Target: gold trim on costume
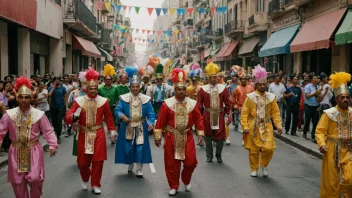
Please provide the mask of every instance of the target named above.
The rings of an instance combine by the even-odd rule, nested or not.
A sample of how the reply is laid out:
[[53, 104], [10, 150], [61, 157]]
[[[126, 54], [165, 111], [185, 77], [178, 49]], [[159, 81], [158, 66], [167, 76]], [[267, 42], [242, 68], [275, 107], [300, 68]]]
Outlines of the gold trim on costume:
[[95, 141], [96, 137], [96, 133], [97, 129], [93, 128], [96, 127], [96, 118], [98, 106], [97, 108], [97, 102], [93, 99], [87, 99], [89, 100], [85, 100], [85, 106], [84, 110], [86, 113], [86, 124], [85, 128], [89, 130], [85, 130], [85, 154], [93, 154], [94, 152]]
[[179, 83], [175, 83], [175, 87], [187, 87], [187, 84], [184, 82], [177, 82]]
[[154, 139], [157, 140], [161, 140], [162, 138], [162, 130], [160, 129], [154, 129]]
[[32, 93], [31, 88], [30, 90], [27, 86], [23, 85], [17, 90], [17, 95], [27, 95], [32, 96]]
[[16, 143], [18, 145], [16, 150], [17, 152], [17, 164], [18, 172], [21, 173], [29, 172], [30, 171], [31, 159], [31, 146], [27, 146], [31, 143], [30, 142], [32, 123], [32, 115], [30, 111], [29, 113], [25, 115], [21, 113], [18, 113], [16, 119], [16, 134], [17, 138]]
[[92, 80], [88, 81], [87, 82], [87, 87], [92, 86], [98, 86], [98, 81]]
[[333, 88], [334, 95], [335, 93], [335, 97], [336, 97], [342, 94], [347, 94], [349, 95], [350, 93], [347, 85], [345, 84], [341, 84], [340, 86], [334, 89]]
[[197, 136], [204, 136], [204, 131], [202, 130], [197, 130]]
[[138, 96], [134, 96], [130, 95], [129, 101], [130, 111], [131, 121], [127, 126], [126, 130], [125, 139], [134, 142], [134, 139], [136, 139], [136, 145], [140, 145], [144, 144], [144, 135], [142, 122], [146, 121], [144, 120], [146, 119], [142, 119], [142, 104], [143, 106], [142, 100]]

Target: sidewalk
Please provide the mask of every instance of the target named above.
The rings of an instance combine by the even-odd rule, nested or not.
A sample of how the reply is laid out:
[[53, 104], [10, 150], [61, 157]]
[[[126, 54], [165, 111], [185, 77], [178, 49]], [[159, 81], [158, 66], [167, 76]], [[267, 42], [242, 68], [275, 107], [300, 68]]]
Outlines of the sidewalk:
[[[0, 168], [2, 168], [6, 166], [8, 162], [8, 153], [6, 152], [1, 152], [5, 155], [4, 156], [0, 156]], [[46, 140], [43, 137], [42, 135], [39, 140], [43, 147], [45, 153], [48, 148], [48, 145]]]
[[[277, 133], [275, 133], [275, 137], [280, 140], [306, 153], [321, 159], [323, 155], [319, 152], [318, 145], [312, 142], [310, 139], [308, 140], [304, 138], [303, 137], [303, 132], [301, 131], [297, 131], [297, 134], [299, 137], [288, 135], [290, 134], [285, 134], [285, 132], [283, 129], [283, 133], [281, 136]], [[306, 135], [309, 137], [310, 137], [310, 133]]]

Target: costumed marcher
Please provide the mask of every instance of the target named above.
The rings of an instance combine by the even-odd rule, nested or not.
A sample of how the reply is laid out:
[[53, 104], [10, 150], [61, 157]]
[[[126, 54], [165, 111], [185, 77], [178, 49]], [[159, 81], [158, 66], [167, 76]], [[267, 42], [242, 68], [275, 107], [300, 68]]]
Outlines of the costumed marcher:
[[156, 67], [156, 72], [155, 76], [156, 80], [156, 84], [154, 84], [148, 87], [147, 95], [151, 97], [151, 99], [154, 109], [155, 113], [158, 114], [160, 108], [165, 99], [167, 99], [170, 95], [171, 85], [170, 87], [167, 83], [163, 83], [163, 65], [159, 64]]
[[188, 97], [194, 100], [197, 100], [197, 95], [200, 88], [203, 84], [200, 82], [199, 82], [202, 71], [199, 65], [200, 64], [195, 63], [192, 68], [190, 72], [189, 73], [189, 77], [192, 82], [191, 81], [191, 85], [188, 86], [186, 90], [186, 93]]
[[[247, 96], [247, 94], [251, 93], [255, 91], [253, 87], [252, 86], [248, 84], [248, 81], [249, 75], [245, 74], [242, 74], [240, 77], [240, 83], [233, 92], [232, 95], [232, 104], [234, 108], [236, 120], [235, 125], [235, 131], [239, 131], [241, 133], [243, 132], [241, 124], [239, 121], [240, 116], [241, 112], [242, 106]], [[238, 118], [238, 122], [237, 120]]]
[[[54, 156], [58, 147], [56, 135], [51, 127], [48, 118], [44, 115], [45, 112], [31, 107], [32, 93], [30, 80], [24, 77], [21, 77], [16, 80], [15, 88], [17, 92], [17, 96], [16, 98], [19, 104], [19, 107], [7, 110], [0, 120], [0, 148], [7, 131], [12, 142], [9, 150], [8, 161], [8, 180], [12, 185], [16, 198], [26, 198], [30, 197], [37, 198], [41, 197], [44, 180], [44, 150], [39, 140], [41, 132], [43, 134], [49, 146], [50, 157]], [[30, 187], [30, 192], [28, 192], [28, 184]]]
[[132, 67], [125, 67], [129, 78], [131, 92], [120, 96], [121, 98], [116, 108], [115, 113], [116, 117], [119, 117], [122, 121], [116, 146], [115, 159], [116, 164], [128, 164], [128, 173], [133, 171], [134, 162], [137, 164], [137, 177], [143, 178], [143, 171], [142, 173], [143, 164], [147, 164], [152, 163], [152, 158], [148, 134], [148, 130], [152, 130], [155, 120], [155, 114], [150, 101], [150, 97], [140, 93], [140, 85], [141, 81], [136, 68]]
[[80, 127], [80, 131], [78, 135], [78, 150], [77, 161], [82, 181], [82, 186], [84, 190], [87, 190], [89, 179], [91, 182], [92, 190], [94, 194], [101, 194], [100, 185], [104, 161], [107, 160], [107, 152], [104, 128], [102, 123], [104, 118], [112, 141], [116, 140], [117, 134], [110, 110], [108, 99], [98, 96], [98, 81], [99, 73], [90, 67], [87, 71], [85, 76], [86, 80], [87, 92], [85, 96], [77, 97], [73, 105], [66, 115], [65, 120], [66, 123], [72, 124], [77, 121]]
[[316, 139], [321, 153], [323, 153], [322, 172], [320, 194], [320, 198], [339, 198], [341, 197], [348, 198], [352, 197], [352, 127], [350, 123], [352, 122], [352, 108], [349, 107], [350, 93], [347, 84], [351, 79], [351, 75], [344, 72], [340, 72], [330, 75], [331, 82], [330, 83], [336, 98], [337, 106], [325, 110], [316, 128]]
[[[118, 90], [116, 86], [112, 85], [112, 81], [115, 74], [115, 70], [113, 66], [109, 64], [108, 64], [104, 66], [104, 70], [103, 74], [104, 78], [104, 85], [98, 88], [98, 95], [108, 99], [110, 107], [110, 111], [112, 112], [114, 122], [116, 122], [116, 118], [113, 112], [114, 112], [119, 98], [119, 94]], [[113, 142], [112, 140], [111, 144], [115, 144], [114, 140]]]
[[[177, 68], [172, 70], [171, 79], [174, 83], [175, 91], [175, 96], [164, 101], [159, 112], [160, 117], [157, 121], [154, 133], [155, 144], [159, 147], [161, 145], [162, 133], [164, 132], [165, 141], [164, 146], [164, 159], [166, 175], [170, 188], [169, 195], [176, 195], [179, 185], [180, 172], [182, 182], [183, 182], [187, 191], [191, 191], [191, 180], [192, 174], [197, 165], [196, 153], [192, 130], [192, 126], [195, 125], [197, 132], [198, 140], [198, 144], [203, 142], [204, 131], [202, 115], [201, 114], [196, 101], [186, 97], [186, 73], [181, 69]], [[181, 162], [183, 162], [184, 167], [181, 173]]]
[[205, 71], [209, 79], [209, 84], [205, 85], [201, 87], [198, 93], [198, 107], [200, 108], [204, 107], [203, 117], [203, 121], [205, 130], [205, 134], [206, 152], [207, 162], [212, 162], [213, 154], [213, 150], [212, 141], [216, 142], [216, 156], [218, 163], [222, 163], [222, 150], [224, 142], [226, 138], [225, 127], [225, 114], [229, 115], [231, 109], [230, 96], [228, 90], [225, 85], [218, 84], [217, 79], [217, 75], [220, 71], [220, 68], [215, 64], [211, 62], [206, 66]]
[[141, 93], [145, 95], [147, 94], [148, 87], [152, 85], [152, 83], [150, 81], [151, 78], [154, 72], [154, 71], [153, 67], [149, 66], [146, 67], [140, 67], [139, 69], [139, 73], [142, 77], [141, 76], [142, 80], [142, 81], [140, 85], [141, 89]]
[[[79, 84], [77, 89], [71, 92], [68, 98], [68, 102], [69, 108], [71, 108], [77, 97], [84, 96], [86, 95], [86, 77], [85, 79], [86, 72], [84, 71], [80, 72], [79, 73]], [[72, 127], [72, 130], [74, 131], [73, 146], [72, 156], [77, 156], [78, 135], [80, 129], [78, 124], [79, 123], [75, 122]]]
[[120, 79], [120, 84], [116, 85], [118, 86], [116, 87], [120, 96], [122, 95], [130, 92], [128, 82], [128, 78], [127, 74], [125, 70], [121, 70], [119, 71]]
[[281, 136], [282, 132], [282, 125], [279, 108], [274, 94], [266, 92], [267, 86], [267, 74], [265, 69], [259, 65], [254, 68], [252, 74], [255, 79], [256, 92], [248, 93], [242, 107], [240, 120], [243, 130], [244, 148], [249, 150], [249, 160], [251, 171], [250, 176], [257, 177], [257, 172], [260, 166], [264, 177], [268, 177], [269, 175], [267, 168], [276, 147], [274, 139], [273, 128], [270, 118], [271, 117], [277, 129], [277, 131]]

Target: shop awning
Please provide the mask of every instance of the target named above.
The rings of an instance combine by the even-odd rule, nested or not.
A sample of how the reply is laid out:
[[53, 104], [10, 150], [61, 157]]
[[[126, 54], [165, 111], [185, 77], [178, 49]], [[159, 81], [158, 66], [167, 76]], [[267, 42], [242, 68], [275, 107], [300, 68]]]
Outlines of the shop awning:
[[82, 51], [82, 54], [88, 56], [90, 56], [98, 58], [102, 55], [101, 54], [100, 52], [95, 45], [95, 44], [90, 41], [84, 39], [78, 36], [74, 35], [73, 34], [74, 38], [73, 49]]
[[335, 42], [337, 45], [341, 44], [352, 43], [352, 9], [349, 9], [344, 20], [339, 29], [335, 35]]
[[330, 39], [332, 35], [342, 18], [347, 8], [344, 8], [311, 20], [306, 22], [291, 44], [290, 50], [293, 52], [307, 51], [320, 49], [329, 48], [332, 42]]
[[211, 49], [212, 48], [207, 48], [209, 49], [205, 49], [204, 52], [204, 58], [206, 58], [210, 55]]
[[252, 53], [257, 44], [259, 43], [260, 39], [259, 37], [255, 36], [251, 37], [250, 37], [246, 39], [245, 39], [243, 44], [239, 50], [239, 55], [243, 55], [242, 56], [246, 54]]
[[109, 61], [113, 61], [113, 57], [107, 52], [101, 48], [98, 47], [99, 51], [101, 52], [102, 56], [106, 57], [106, 60]]
[[213, 49], [210, 54], [212, 56], [216, 55], [214, 54], [218, 54], [218, 53], [220, 49], [221, 48], [215, 48], [217, 49]]
[[233, 51], [236, 47], [238, 45], [238, 41], [233, 41], [235, 42], [231, 42], [228, 48], [225, 52], [222, 58], [224, 60], [230, 60], [232, 58], [231, 55]]
[[222, 46], [219, 52], [216, 56], [216, 60], [218, 61], [222, 61], [223, 55], [224, 55], [226, 51], [229, 47], [231, 43], [227, 43], [223, 46]]
[[270, 56], [280, 54], [285, 54], [290, 53], [290, 45], [299, 28], [299, 25], [295, 25], [278, 31], [273, 33], [269, 38], [268, 40], [260, 50], [259, 52], [259, 56], [262, 57]]

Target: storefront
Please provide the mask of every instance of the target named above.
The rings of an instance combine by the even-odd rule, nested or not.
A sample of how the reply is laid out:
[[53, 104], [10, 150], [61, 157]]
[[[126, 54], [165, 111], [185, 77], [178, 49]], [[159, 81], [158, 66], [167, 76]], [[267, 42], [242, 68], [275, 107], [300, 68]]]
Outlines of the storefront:
[[[344, 60], [347, 61], [347, 67], [345, 71], [352, 72], [352, 57], [351, 53], [352, 45], [352, 9], [349, 9], [340, 27], [335, 35], [335, 41], [336, 45], [344, 49], [343, 51], [346, 53], [344, 53], [347, 57], [348, 58]], [[344, 68], [340, 68], [341, 71], [344, 71]]]
[[74, 35], [73, 36], [73, 63], [74, 67], [79, 67], [78, 71], [80, 71], [83, 69], [87, 69], [88, 67], [89, 66], [93, 66], [91, 67], [96, 68], [96, 59], [101, 57], [101, 54], [93, 42], [84, 39], [78, 36]]

